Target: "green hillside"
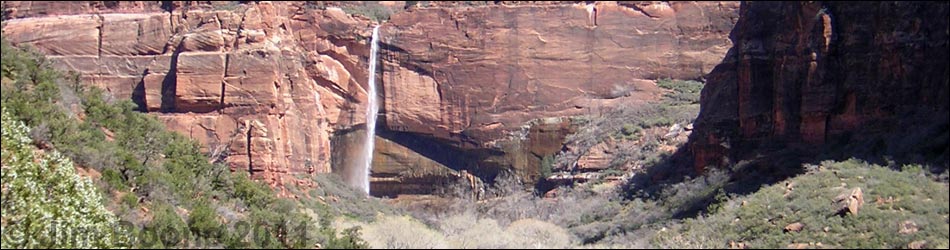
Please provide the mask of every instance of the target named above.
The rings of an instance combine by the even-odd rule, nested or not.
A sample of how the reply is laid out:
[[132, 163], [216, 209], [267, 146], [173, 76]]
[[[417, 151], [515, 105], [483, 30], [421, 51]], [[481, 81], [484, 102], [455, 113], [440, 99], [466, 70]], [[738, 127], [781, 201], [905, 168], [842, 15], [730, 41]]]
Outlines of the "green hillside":
[[[134, 111], [136, 107], [130, 100], [116, 100], [99, 89], [80, 84], [78, 77], [53, 70], [42, 55], [11, 46], [5, 40], [2, 45], [2, 105], [4, 110], [3, 179], [3, 245], [13, 247], [152, 247], [311, 248], [316, 246], [340, 248], [351, 248], [364, 246], [353, 229], [340, 236], [329, 224], [335, 214], [327, 205], [312, 202], [305, 206], [294, 200], [278, 198], [272, 190], [247, 178], [246, 173], [231, 173], [226, 165], [215, 163], [200, 151], [196, 142], [168, 130], [156, 118]], [[70, 218], [64, 223], [65, 228], [92, 227], [95, 241], [84, 243], [59, 241], [59, 236], [39, 235], [48, 228], [49, 218]], [[94, 184], [78, 181], [71, 162], [90, 173]], [[39, 158], [48, 159], [34, 164], [25, 158], [35, 148], [51, 152]], [[109, 234], [117, 222], [128, 236]], [[37, 175], [37, 171], [48, 171], [51, 167], [54, 176]], [[19, 244], [24, 237], [31, 240]]]

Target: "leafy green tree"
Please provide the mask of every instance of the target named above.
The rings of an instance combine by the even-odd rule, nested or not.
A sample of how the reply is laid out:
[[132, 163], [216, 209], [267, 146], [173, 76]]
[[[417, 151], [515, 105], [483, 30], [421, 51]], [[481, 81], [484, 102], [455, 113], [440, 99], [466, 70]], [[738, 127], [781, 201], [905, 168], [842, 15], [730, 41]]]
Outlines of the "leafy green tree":
[[48, 151], [38, 156], [27, 135], [27, 127], [15, 120], [3, 108], [2, 115], [2, 179], [2, 218], [0, 222], [2, 226], [2, 248], [112, 248], [125, 246], [129, 240], [127, 234], [117, 227], [117, 218], [101, 204], [101, 197], [88, 178], [78, 176], [71, 161], [55, 151]]

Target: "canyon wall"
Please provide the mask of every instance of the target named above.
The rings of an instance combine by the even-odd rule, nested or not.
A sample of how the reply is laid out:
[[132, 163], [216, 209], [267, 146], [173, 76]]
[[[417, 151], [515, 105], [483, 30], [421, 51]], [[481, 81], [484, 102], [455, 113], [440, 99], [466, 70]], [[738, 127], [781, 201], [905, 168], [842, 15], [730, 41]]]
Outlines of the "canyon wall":
[[[365, 63], [368, 52], [363, 38], [370, 22], [348, 16], [340, 10], [312, 10], [298, 3], [263, 3], [248, 5], [221, 3], [196, 3], [120, 2], [109, 5], [98, 2], [9, 2], [4, 5], [4, 16], [15, 18], [4, 21], [3, 38], [18, 46], [29, 46], [45, 54], [59, 68], [77, 72], [83, 83], [104, 88], [116, 98], [134, 101], [142, 111], [153, 113], [170, 128], [203, 143], [207, 152], [225, 157], [233, 170], [249, 171], [254, 176], [276, 186], [291, 184], [311, 185], [306, 179], [293, 176], [330, 172], [330, 136], [335, 129], [344, 129], [365, 119], [360, 100], [365, 100]], [[179, 6], [175, 11], [162, 11]]]
[[[866, 153], [896, 157], [907, 154], [918, 154], [922, 160], [943, 154], [943, 165], [946, 165], [948, 98], [950, 75], [948, 48], [948, 4], [936, 2], [883, 2], [861, 3], [811, 2], [748, 2], [742, 4], [740, 18], [730, 36], [734, 45], [722, 63], [713, 70], [702, 93], [701, 110], [690, 143], [697, 171], [711, 165], [723, 166], [751, 157], [765, 147], [776, 149], [788, 148], [823, 149], [846, 151], [843, 156], [852, 156]], [[829, 152], [808, 152], [813, 155]]]
[[658, 98], [659, 90], [651, 80], [662, 78], [699, 79], [721, 60], [730, 45], [725, 37], [736, 21], [738, 2], [598, 2], [594, 4], [551, 4], [497, 5], [461, 8], [424, 8], [396, 14], [382, 29], [386, 66], [383, 74], [386, 126], [389, 130], [419, 133], [458, 142], [458, 146], [475, 148], [488, 147], [532, 119], [586, 114], [622, 102], [645, 102]]
[[[370, 33], [376, 21], [343, 12], [357, 10], [365, 3], [331, 2], [216, 2], [194, 1], [136, 2], [91, 1], [87, 2], [5, 2], [3, 38], [16, 45], [31, 46], [48, 56], [60, 68], [78, 72], [83, 82], [107, 89], [116, 98], [133, 100], [142, 111], [154, 113], [171, 128], [204, 143], [208, 152], [225, 156], [233, 170], [246, 170], [276, 186], [305, 181], [295, 176], [335, 171], [330, 164], [358, 156], [335, 152], [331, 137], [345, 138], [363, 125], [368, 74], [379, 76], [382, 103], [380, 133], [394, 135], [380, 141], [376, 156], [386, 156], [374, 164], [374, 177], [391, 185], [393, 176], [421, 179], [440, 179], [429, 175], [461, 176], [451, 161], [473, 161], [467, 170], [486, 168], [514, 168], [526, 176], [536, 175], [541, 156], [558, 151], [567, 126], [557, 122], [532, 129], [529, 121], [599, 112], [621, 103], [643, 103], [657, 99], [661, 92], [652, 81], [659, 78], [699, 79], [721, 60], [732, 43], [726, 37], [738, 18], [738, 2], [598, 2], [593, 4], [566, 2], [500, 2], [475, 6], [462, 2], [433, 2], [405, 7], [405, 2], [386, 2], [382, 5], [396, 12], [381, 26], [381, 66], [379, 72], [367, 72]], [[425, 148], [455, 153], [439, 157]]]
[[561, 149], [564, 136], [571, 131], [570, 124], [557, 122], [548, 124], [542, 119], [601, 113], [622, 103], [644, 103], [657, 100], [662, 92], [652, 80], [663, 78], [699, 79], [721, 60], [731, 43], [726, 38], [738, 17], [738, 2], [637, 2], [556, 3], [540, 2], [471, 6], [416, 8], [394, 15], [381, 29], [383, 67], [382, 80], [384, 126], [387, 131], [433, 138], [431, 142], [449, 145], [460, 152], [439, 151], [457, 156], [440, 162], [454, 169], [463, 169], [489, 180], [503, 170], [512, 170], [530, 185], [541, 173], [542, 160], [555, 154]]

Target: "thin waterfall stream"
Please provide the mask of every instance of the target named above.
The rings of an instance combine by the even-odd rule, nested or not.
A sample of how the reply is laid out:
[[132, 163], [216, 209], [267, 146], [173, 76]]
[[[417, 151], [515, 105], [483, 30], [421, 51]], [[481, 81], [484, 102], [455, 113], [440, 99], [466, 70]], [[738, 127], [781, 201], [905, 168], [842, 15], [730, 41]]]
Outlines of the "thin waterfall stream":
[[376, 78], [377, 56], [379, 47], [378, 43], [379, 37], [378, 32], [379, 24], [373, 30], [371, 44], [371, 50], [368, 75], [367, 100], [366, 125], [366, 134], [363, 146], [363, 154], [361, 158], [364, 162], [363, 171], [358, 171], [359, 176], [358, 180], [361, 180], [362, 188], [368, 195], [370, 191], [370, 184], [369, 177], [371, 169], [374, 148], [376, 123], [378, 112], [378, 104], [376, 88]]

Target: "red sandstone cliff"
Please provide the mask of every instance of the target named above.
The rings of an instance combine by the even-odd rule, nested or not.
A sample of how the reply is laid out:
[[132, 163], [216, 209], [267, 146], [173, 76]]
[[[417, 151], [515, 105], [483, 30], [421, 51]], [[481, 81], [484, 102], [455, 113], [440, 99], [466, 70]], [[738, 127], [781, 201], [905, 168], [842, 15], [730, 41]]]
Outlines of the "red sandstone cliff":
[[[948, 63], [948, 4], [935, 2], [891, 2], [857, 3], [749, 2], [742, 5], [740, 18], [730, 36], [734, 45], [722, 63], [713, 70], [702, 93], [701, 110], [690, 144], [698, 170], [708, 165], [723, 165], [747, 158], [768, 143], [772, 148], [795, 147], [816, 149], [838, 144], [834, 150], [851, 150], [844, 145], [855, 144], [873, 154], [892, 154], [896, 156], [907, 153], [923, 155], [946, 153], [950, 71]], [[920, 140], [900, 144], [900, 140]], [[902, 152], [918, 149], [923, 152]]]
[[[355, 6], [359, 3], [317, 2], [269, 2], [249, 3], [189, 1], [131, 2], [5, 2], [3, 38], [17, 45], [29, 45], [48, 55], [61, 68], [79, 72], [84, 82], [105, 88], [116, 97], [135, 101], [143, 111], [153, 112], [171, 128], [207, 144], [207, 151], [224, 153], [234, 170], [247, 170], [275, 185], [284, 185], [294, 181], [294, 175], [330, 172], [331, 138], [335, 131], [348, 130], [364, 122], [369, 34], [374, 23], [366, 18], [352, 16], [333, 6]], [[726, 36], [738, 17], [736, 2], [603, 2], [592, 5], [541, 1], [470, 6], [466, 3], [432, 3], [395, 13], [381, 29], [381, 58], [380, 83], [384, 129], [432, 137], [466, 149], [486, 149], [522, 130], [527, 121], [539, 118], [583, 114], [624, 102], [651, 101], [660, 93], [648, 78], [698, 78], [720, 61], [731, 43]], [[380, 153], [394, 158], [377, 163], [386, 164], [384, 173], [411, 172], [412, 165], [399, 162], [424, 162], [407, 147], [378, 147], [401, 152]], [[529, 152], [559, 148], [550, 144], [523, 149]], [[388, 2], [386, 6], [399, 10], [406, 3]]]
[[488, 5], [483, 7], [451, 8], [423, 8], [397, 14], [382, 29], [386, 65], [383, 74], [386, 125], [389, 130], [421, 133], [458, 142], [464, 147], [486, 147], [532, 119], [583, 114], [621, 102], [640, 102], [654, 100], [659, 90], [649, 79], [668, 78], [697, 79], [720, 61], [729, 45], [726, 35], [735, 22], [738, 2], [621, 2], [600, 2], [591, 5], [596, 12], [589, 13], [585, 4]]
[[366, 77], [365, 66], [366, 46], [358, 36], [367, 30], [368, 22], [353, 18], [338, 10], [310, 10], [297, 3], [265, 3], [245, 5], [228, 5], [227, 9], [206, 4], [175, 3], [176, 6], [192, 6], [165, 13], [159, 3], [122, 2], [112, 5], [81, 2], [11, 2], [4, 5], [5, 15], [18, 18], [4, 21], [3, 38], [15, 44], [31, 46], [44, 53], [61, 68], [78, 72], [85, 83], [102, 87], [118, 98], [134, 100], [143, 111], [154, 112], [168, 127], [205, 143], [207, 151], [225, 153], [232, 169], [249, 171], [275, 185], [289, 184], [294, 174], [309, 174], [330, 171], [330, 136], [333, 129], [350, 126], [364, 119], [359, 104], [366, 94], [360, 85]]

